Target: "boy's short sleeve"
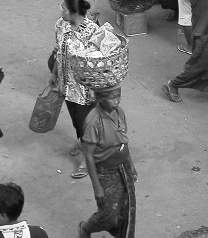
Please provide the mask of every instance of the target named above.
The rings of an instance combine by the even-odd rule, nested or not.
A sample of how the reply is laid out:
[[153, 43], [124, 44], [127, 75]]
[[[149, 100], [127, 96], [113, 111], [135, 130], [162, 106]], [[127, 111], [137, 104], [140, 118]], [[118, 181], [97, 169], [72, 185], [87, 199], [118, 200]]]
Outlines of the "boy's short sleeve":
[[99, 132], [98, 127], [96, 122], [94, 125], [91, 123], [89, 123], [89, 124], [85, 126], [84, 130], [84, 134], [82, 138], [83, 141], [87, 143], [98, 144], [99, 142]]

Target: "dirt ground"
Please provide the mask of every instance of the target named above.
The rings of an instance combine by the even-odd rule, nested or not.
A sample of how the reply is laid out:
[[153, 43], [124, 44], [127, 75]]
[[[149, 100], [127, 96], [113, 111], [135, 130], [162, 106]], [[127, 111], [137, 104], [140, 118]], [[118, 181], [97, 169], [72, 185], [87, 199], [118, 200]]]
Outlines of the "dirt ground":
[[[208, 94], [186, 89], [181, 91], [184, 102], [180, 104], [175, 104], [168, 101], [161, 92], [161, 85], [182, 71], [184, 63], [188, 57], [176, 51], [176, 22], [166, 22], [167, 12], [156, 6], [148, 11], [149, 34], [129, 38], [130, 57], [129, 74], [123, 85], [123, 95], [121, 104], [127, 114], [129, 129], [130, 147], [133, 159], [138, 170], [140, 182], [136, 184], [137, 206], [136, 237], [151, 238], [171, 238], [188, 229], [193, 229], [203, 225], [208, 225], [208, 208], [207, 204], [208, 182]], [[59, 14], [58, 1], [46, 0], [9, 0], [0, 2], [1, 13], [0, 18], [0, 65], [4, 68], [6, 76], [0, 88], [0, 125], [5, 135], [0, 141], [0, 182], [14, 181], [21, 185], [25, 191], [26, 201], [24, 211], [20, 219], [27, 219], [30, 223], [44, 226], [50, 237], [60, 238], [77, 237], [77, 225], [79, 221], [87, 218], [95, 209], [95, 204], [91, 185], [89, 177], [81, 180], [72, 180], [70, 176], [74, 161], [69, 155], [69, 149], [75, 139], [75, 134], [70, 118], [64, 104], [56, 128], [51, 132], [44, 134], [37, 134], [29, 130], [28, 125], [37, 96], [47, 84], [49, 77], [47, 66], [47, 59], [54, 45], [54, 24]], [[101, 22], [109, 21], [114, 24], [114, 13], [110, 8], [107, 0], [102, 0], [97, 4], [101, 11]], [[93, 234], [93, 237], [110, 237], [107, 233]], [[198, 165], [201, 169], [198, 173], [191, 170], [194, 165]], [[61, 169], [61, 173], [56, 172]]]

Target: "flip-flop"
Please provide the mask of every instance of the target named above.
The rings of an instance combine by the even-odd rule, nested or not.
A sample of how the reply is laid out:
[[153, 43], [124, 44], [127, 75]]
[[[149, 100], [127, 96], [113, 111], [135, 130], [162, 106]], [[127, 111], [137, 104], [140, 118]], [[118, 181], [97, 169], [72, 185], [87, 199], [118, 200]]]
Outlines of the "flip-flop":
[[85, 177], [89, 174], [88, 173], [86, 168], [79, 168], [79, 169], [73, 172], [72, 171], [71, 177], [75, 179], [80, 179]]
[[162, 88], [163, 91], [166, 95], [172, 102], [176, 102], [177, 103], [182, 102], [182, 98], [177, 94], [173, 93], [170, 92], [170, 87], [169, 89], [168, 85], [163, 85]]
[[189, 55], [192, 55], [192, 51], [188, 49], [183, 46], [178, 45], [177, 47], [178, 51], [183, 52], [181, 53], [185, 53]]

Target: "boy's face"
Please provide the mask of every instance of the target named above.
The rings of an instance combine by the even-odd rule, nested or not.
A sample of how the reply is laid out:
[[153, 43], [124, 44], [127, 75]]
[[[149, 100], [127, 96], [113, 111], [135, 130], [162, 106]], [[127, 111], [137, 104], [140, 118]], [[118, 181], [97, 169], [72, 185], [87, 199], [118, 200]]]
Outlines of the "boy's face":
[[101, 103], [109, 112], [114, 110], [119, 106], [121, 97], [121, 90], [120, 88], [114, 91], [106, 97], [101, 100]]

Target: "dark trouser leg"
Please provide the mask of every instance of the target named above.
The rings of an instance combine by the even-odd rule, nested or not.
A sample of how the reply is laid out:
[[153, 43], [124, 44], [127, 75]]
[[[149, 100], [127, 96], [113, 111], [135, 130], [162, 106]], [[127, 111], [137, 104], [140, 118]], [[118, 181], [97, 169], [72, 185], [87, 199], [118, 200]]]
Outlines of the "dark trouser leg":
[[86, 117], [90, 111], [94, 108], [95, 104], [85, 105], [81, 105], [73, 102], [65, 101], [70, 115], [72, 120], [73, 125], [76, 131], [77, 137], [79, 139], [81, 139], [83, 135], [83, 124]]
[[189, 46], [192, 46], [192, 26], [183, 26], [183, 31], [187, 42]]
[[72, 121], [72, 123], [76, 131], [76, 126], [75, 113], [76, 109], [75, 111], [76, 104], [72, 102], [69, 101], [65, 101], [66, 105]]
[[201, 90], [206, 86], [203, 85], [208, 84], [208, 70], [207, 66], [208, 58], [208, 37], [204, 39], [198, 39], [197, 43], [193, 41], [195, 48], [194, 46], [192, 57], [191, 55], [190, 59], [186, 62], [184, 72], [178, 75], [175, 79], [171, 81], [171, 85], [176, 88], [193, 88]]
[[[111, 201], [106, 201], [105, 207], [101, 209], [102, 208], [98, 208], [98, 211], [91, 216], [83, 225], [83, 228], [87, 234], [95, 233], [103, 231], [105, 231], [109, 232], [112, 236], [121, 238], [120, 235], [122, 232], [125, 233], [126, 228], [128, 221], [125, 220], [128, 216], [128, 205], [126, 201], [128, 201], [128, 194], [125, 192], [122, 193], [123, 201], [118, 203]], [[124, 231], [120, 230], [124, 228]], [[125, 200], [125, 205], [124, 203]], [[120, 207], [115, 207], [118, 206]]]

